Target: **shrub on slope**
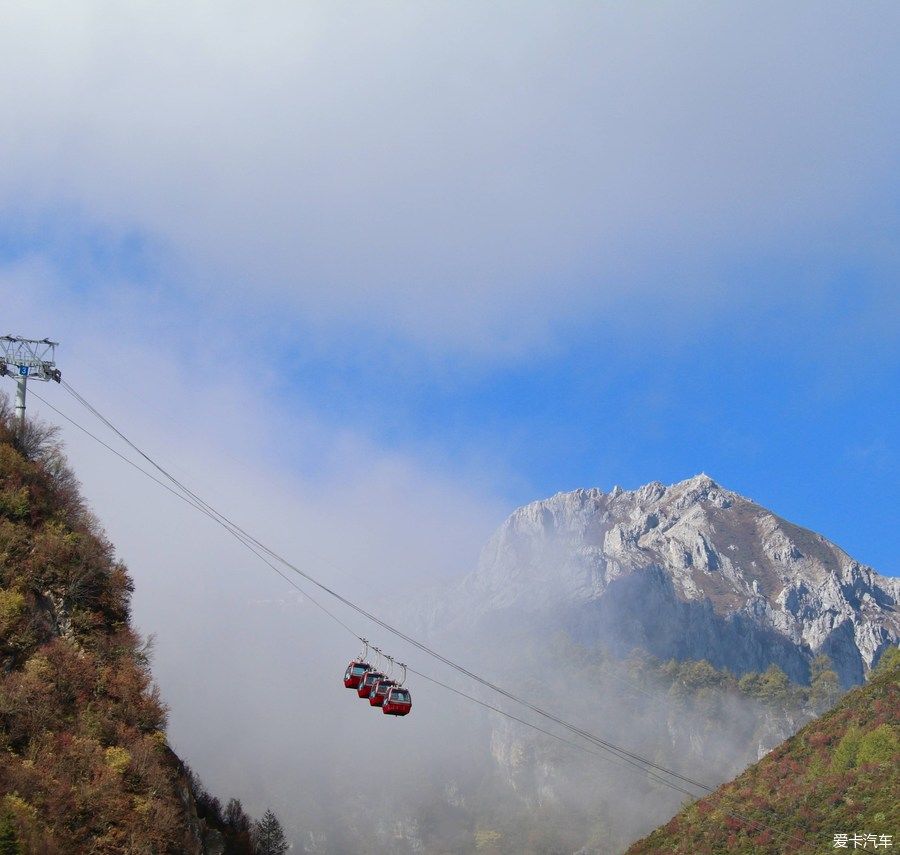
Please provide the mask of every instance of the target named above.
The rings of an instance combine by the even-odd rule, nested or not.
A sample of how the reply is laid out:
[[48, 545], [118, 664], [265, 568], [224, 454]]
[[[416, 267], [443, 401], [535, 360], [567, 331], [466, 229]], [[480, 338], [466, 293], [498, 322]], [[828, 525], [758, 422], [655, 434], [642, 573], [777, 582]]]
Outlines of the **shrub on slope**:
[[833, 849], [834, 834], [868, 834], [893, 836], [893, 846], [900, 846], [900, 654], [895, 647], [886, 652], [867, 685], [847, 693], [836, 707], [797, 733], [733, 781], [684, 809], [665, 825], [631, 847], [627, 855], [727, 853], [819, 853]]

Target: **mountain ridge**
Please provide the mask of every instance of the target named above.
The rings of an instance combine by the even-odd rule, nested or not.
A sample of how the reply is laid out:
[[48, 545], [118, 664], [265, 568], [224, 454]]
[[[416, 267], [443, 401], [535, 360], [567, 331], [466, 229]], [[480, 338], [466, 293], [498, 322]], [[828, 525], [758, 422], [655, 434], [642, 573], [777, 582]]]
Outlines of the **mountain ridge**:
[[794, 524], [734, 491], [722, 487], [708, 475], [704, 474], [667, 486], [655, 481], [628, 492], [617, 486], [608, 492], [593, 488], [565, 492], [521, 506], [509, 515], [483, 549], [476, 569], [455, 586], [420, 601], [430, 627], [439, 631], [484, 620], [524, 614], [566, 627], [580, 642], [614, 639], [622, 649], [641, 645], [662, 658], [706, 659], [740, 673], [776, 664], [797, 681], [807, 681], [810, 661], [820, 652], [830, 656], [845, 688], [860, 683], [885, 649], [900, 642], [900, 579], [885, 578], [818, 533]]

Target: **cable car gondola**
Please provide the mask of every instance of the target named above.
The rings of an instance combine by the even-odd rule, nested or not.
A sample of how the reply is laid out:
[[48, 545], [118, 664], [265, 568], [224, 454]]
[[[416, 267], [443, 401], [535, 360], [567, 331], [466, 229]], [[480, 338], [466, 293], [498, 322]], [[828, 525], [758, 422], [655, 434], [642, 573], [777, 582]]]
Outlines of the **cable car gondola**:
[[392, 686], [382, 704], [382, 712], [387, 715], [404, 716], [410, 712], [412, 704], [409, 690], [401, 686]]
[[372, 670], [372, 666], [361, 659], [351, 661], [348, 665], [343, 678], [343, 683], [345, 688], [358, 689], [359, 685], [366, 673]]
[[372, 666], [368, 661], [369, 642], [365, 639], [360, 639], [364, 645], [364, 649], [360, 656], [355, 659], [350, 661], [344, 674], [343, 681], [345, 688], [358, 689], [359, 685], [366, 673], [372, 670]]
[[357, 691], [359, 698], [369, 698], [371, 693], [378, 681], [385, 679], [386, 675], [377, 671], [369, 670], [362, 678], [358, 686]]
[[395, 681], [390, 679], [381, 679], [374, 687], [369, 696], [369, 701], [370, 705], [379, 707], [383, 705], [385, 699], [388, 694], [389, 690], [397, 685]]

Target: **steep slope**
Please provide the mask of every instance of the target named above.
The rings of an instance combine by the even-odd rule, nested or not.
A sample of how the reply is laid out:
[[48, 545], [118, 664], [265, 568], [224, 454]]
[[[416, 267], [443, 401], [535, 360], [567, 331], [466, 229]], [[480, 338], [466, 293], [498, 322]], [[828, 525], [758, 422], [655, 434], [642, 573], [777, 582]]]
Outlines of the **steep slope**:
[[[78, 494], [78, 486], [47, 429], [31, 423], [17, 431], [0, 398], [0, 733], [0, 815], [28, 853], [220, 853], [228, 840], [238, 845], [247, 819], [231, 805], [240, 829], [201, 819], [211, 801], [167, 745], [165, 733], [166, 710], [153, 687], [145, 647], [128, 623], [131, 580]], [[250, 852], [249, 844], [232, 852]]]
[[485, 548], [478, 567], [457, 589], [420, 606], [432, 631], [449, 631], [480, 622], [498, 626], [526, 618], [536, 625], [566, 629], [579, 643], [614, 645], [623, 652], [639, 646], [664, 659], [704, 659], [740, 674], [777, 664], [794, 680], [807, 681], [811, 659], [822, 652], [830, 657], [845, 688], [859, 684], [884, 650], [900, 641], [900, 580], [882, 577], [818, 534], [792, 524], [702, 475], [668, 487], [655, 482], [633, 491], [576, 490], [519, 508], [504, 522]]
[[835, 834], [847, 835], [849, 849], [854, 849], [853, 835], [863, 835], [869, 851], [875, 849], [874, 842], [884, 843], [883, 834], [896, 846], [900, 832], [900, 656], [893, 650], [866, 685], [847, 694], [834, 709], [811, 723], [733, 781], [675, 816], [670, 822], [630, 848], [627, 855], [727, 853], [817, 853], [833, 850]]

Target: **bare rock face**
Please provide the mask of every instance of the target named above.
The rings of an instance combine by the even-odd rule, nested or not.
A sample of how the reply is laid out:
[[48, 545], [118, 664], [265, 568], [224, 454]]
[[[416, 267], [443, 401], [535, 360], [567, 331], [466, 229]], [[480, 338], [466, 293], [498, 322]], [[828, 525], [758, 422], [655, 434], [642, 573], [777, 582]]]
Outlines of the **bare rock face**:
[[810, 658], [823, 651], [831, 657], [845, 687], [860, 683], [885, 648], [900, 641], [900, 580], [881, 576], [818, 534], [789, 523], [744, 497], [723, 488], [704, 474], [668, 487], [654, 481], [634, 491], [579, 490], [529, 504], [512, 513], [484, 548], [478, 567], [429, 619], [433, 625], [464, 619], [497, 621], [501, 615], [553, 623], [560, 621], [582, 642], [600, 641], [625, 648], [640, 646], [663, 658], [703, 658], [739, 674], [777, 664], [796, 680], [806, 680]]

